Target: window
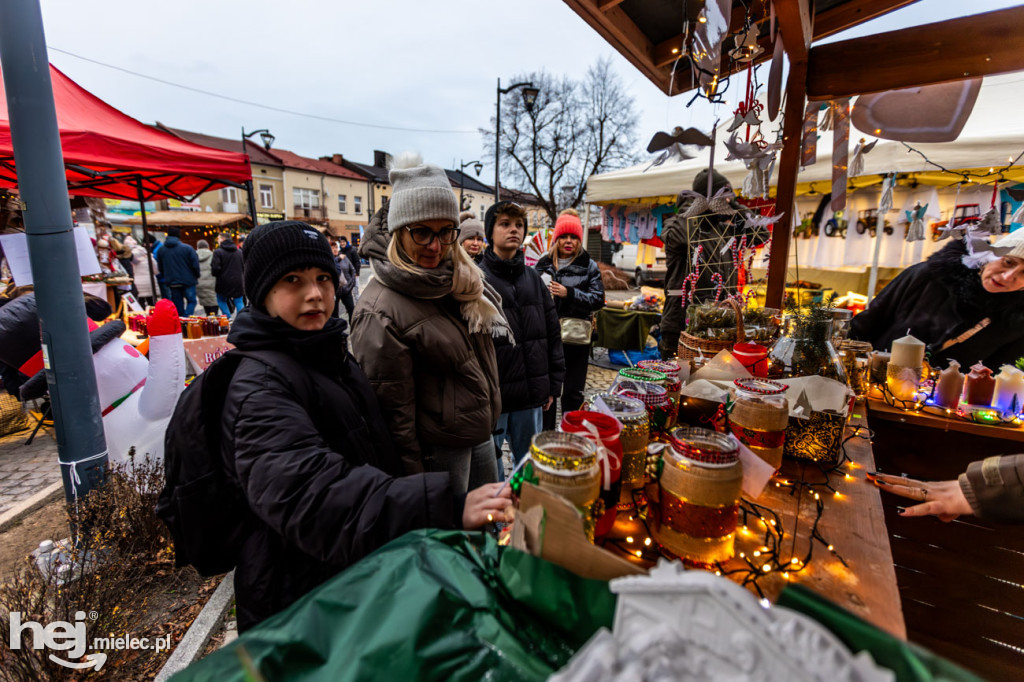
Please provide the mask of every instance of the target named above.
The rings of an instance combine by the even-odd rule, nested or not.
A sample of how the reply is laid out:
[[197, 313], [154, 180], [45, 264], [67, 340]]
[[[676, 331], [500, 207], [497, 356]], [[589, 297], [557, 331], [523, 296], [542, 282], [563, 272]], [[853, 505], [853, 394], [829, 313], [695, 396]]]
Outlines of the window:
[[347, 213], [347, 195], [342, 194], [338, 196], [338, 211], [342, 213]]
[[226, 187], [221, 190], [221, 201], [228, 203], [237, 203], [237, 192], [236, 188], [232, 187]]
[[259, 185], [259, 190], [261, 207], [266, 208], [273, 208], [273, 189], [271, 185]]
[[358, 196], [354, 196], [354, 212], [357, 214], [361, 214], [362, 210], [362, 198]]
[[298, 208], [319, 208], [320, 204], [320, 194], [318, 190], [302, 188], [293, 188], [294, 205]]

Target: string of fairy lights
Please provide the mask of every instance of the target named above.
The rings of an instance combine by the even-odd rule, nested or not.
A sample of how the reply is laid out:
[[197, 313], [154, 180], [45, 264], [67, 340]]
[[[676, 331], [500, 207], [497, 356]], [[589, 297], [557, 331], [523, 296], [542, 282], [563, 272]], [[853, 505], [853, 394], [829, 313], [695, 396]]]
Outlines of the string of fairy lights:
[[[760, 544], [755, 549], [738, 551], [729, 564], [716, 563], [701, 567], [713, 571], [716, 575], [725, 576], [756, 593], [763, 601], [766, 597], [762, 581], [771, 576], [780, 576], [787, 581], [807, 570], [815, 557], [815, 546], [819, 545], [846, 568], [850, 565], [820, 528], [826, 507], [825, 498], [842, 499], [843, 495], [833, 484], [832, 478], [840, 476], [846, 481], [854, 481], [850, 471], [858, 466], [849, 456], [845, 446], [854, 438], [870, 440], [874, 433], [864, 425], [850, 425], [851, 430], [841, 443], [838, 459], [833, 464], [813, 463], [823, 480], [815, 481], [774, 476], [772, 483], [776, 488], [787, 490], [791, 496], [799, 494], [814, 505], [814, 516], [811, 522], [806, 551], [799, 556], [786, 549], [787, 544], [795, 548], [795, 542], [786, 542], [793, 537], [793, 532], [787, 531], [779, 514], [770, 508], [747, 499], [740, 499], [736, 534], [747, 544], [761, 531]], [[632, 536], [604, 541], [603, 546], [614, 550], [632, 560], [654, 563], [660, 558], [676, 560], [677, 556], [657, 542], [649, 524], [649, 516], [653, 508], [642, 489], [633, 489], [632, 496], [635, 512], [628, 520], [639, 520], [647, 535], [640, 541]]]

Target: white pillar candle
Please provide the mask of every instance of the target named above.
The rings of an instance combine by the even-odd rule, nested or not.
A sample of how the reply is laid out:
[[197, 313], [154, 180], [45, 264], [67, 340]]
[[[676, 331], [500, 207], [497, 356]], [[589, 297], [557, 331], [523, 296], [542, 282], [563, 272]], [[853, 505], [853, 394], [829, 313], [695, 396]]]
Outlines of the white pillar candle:
[[1007, 414], [1013, 409], [1016, 413], [1024, 412], [1024, 372], [1009, 365], [1003, 365], [999, 374], [995, 376], [995, 391], [991, 406]]
[[908, 335], [892, 342], [891, 356], [889, 362], [894, 365], [912, 368], [921, 368], [923, 364], [925, 349], [925, 344], [916, 338], [908, 334]]

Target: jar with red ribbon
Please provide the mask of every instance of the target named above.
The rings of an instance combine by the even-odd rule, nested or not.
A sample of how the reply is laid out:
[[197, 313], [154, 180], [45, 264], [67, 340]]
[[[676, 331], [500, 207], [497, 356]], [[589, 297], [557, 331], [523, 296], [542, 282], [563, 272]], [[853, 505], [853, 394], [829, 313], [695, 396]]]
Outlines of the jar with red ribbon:
[[652, 383], [627, 379], [623, 380], [620, 375], [612, 389], [613, 393], [640, 400], [647, 408], [652, 434], [658, 431], [667, 432], [671, 429], [678, 416], [678, 405], [673, 404], [664, 386]]
[[622, 466], [620, 510], [633, 507], [632, 491], [643, 487], [647, 450], [650, 438], [650, 423], [648, 413], [643, 402], [626, 396], [609, 393], [593, 395], [586, 409], [608, 413], [622, 426], [619, 437], [623, 460]]
[[729, 428], [733, 435], [755, 454], [777, 470], [782, 464], [785, 434], [789, 419], [789, 408], [786, 396], [787, 385], [765, 379], [748, 378], [735, 380], [732, 390], [733, 403], [728, 418]]
[[[643, 360], [637, 363], [638, 367], [646, 370], [659, 372], [665, 375], [666, 378], [663, 384], [669, 396], [676, 408], [676, 419], [678, 416], [678, 410], [682, 385], [680, 365], [674, 361]], [[675, 419], [670, 426], [670, 428], [675, 426]]]
[[529, 453], [529, 461], [523, 471], [529, 471], [527, 478], [546, 491], [561, 496], [577, 507], [583, 517], [584, 531], [590, 541], [594, 539], [595, 524], [594, 507], [599, 497], [601, 472], [597, 449], [594, 442], [578, 434], [553, 431], [543, 431], [533, 436]]
[[735, 535], [742, 484], [742, 468], [736, 443], [726, 435], [706, 429], [682, 427], [673, 431], [670, 443], [662, 452], [662, 464], [658, 482], [658, 510], [655, 516], [654, 535], [660, 544], [688, 564], [708, 566], [729, 560], [733, 556]]
[[615, 522], [620, 493], [623, 455], [622, 444], [620, 439], [621, 425], [614, 417], [598, 412], [579, 410], [563, 414], [560, 430], [567, 433], [574, 433], [582, 436], [593, 442], [597, 446], [599, 468], [601, 472], [601, 493], [593, 511], [595, 519], [595, 538], [600, 539], [608, 534]]

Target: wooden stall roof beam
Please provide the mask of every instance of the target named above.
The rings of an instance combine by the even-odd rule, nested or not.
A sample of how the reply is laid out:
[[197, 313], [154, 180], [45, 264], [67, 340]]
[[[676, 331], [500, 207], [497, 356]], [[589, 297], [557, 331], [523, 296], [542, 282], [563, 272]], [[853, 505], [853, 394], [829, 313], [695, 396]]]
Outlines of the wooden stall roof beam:
[[669, 74], [667, 70], [657, 68], [653, 62], [654, 45], [619, 6], [608, 7], [606, 11], [600, 6], [606, 4], [597, 0], [565, 0], [567, 5], [591, 26], [628, 60], [663, 91], [669, 91]]
[[828, 10], [814, 15], [814, 33], [813, 40], [816, 41], [878, 17], [898, 9], [914, 4], [920, 0], [860, 0], [843, 3]]
[[773, 229], [766, 297], [766, 306], [782, 309], [789, 257], [796, 184], [801, 152], [803, 115], [808, 71], [808, 52], [813, 33], [813, 17], [808, 0], [784, 0], [776, 5], [776, 15], [784, 49], [790, 60], [790, 67], [786, 87], [786, 103], [784, 113], [783, 140], [776, 196], [776, 215], [782, 216]]
[[818, 46], [810, 49], [807, 94], [811, 100], [823, 100], [1024, 70], [1024, 51], [1013, 37], [1024, 33], [1024, 5], [1010, 8]]
[[620, 4], [625, 0], [598, 0], [598, 9], [603, 12], [605, 12]]

